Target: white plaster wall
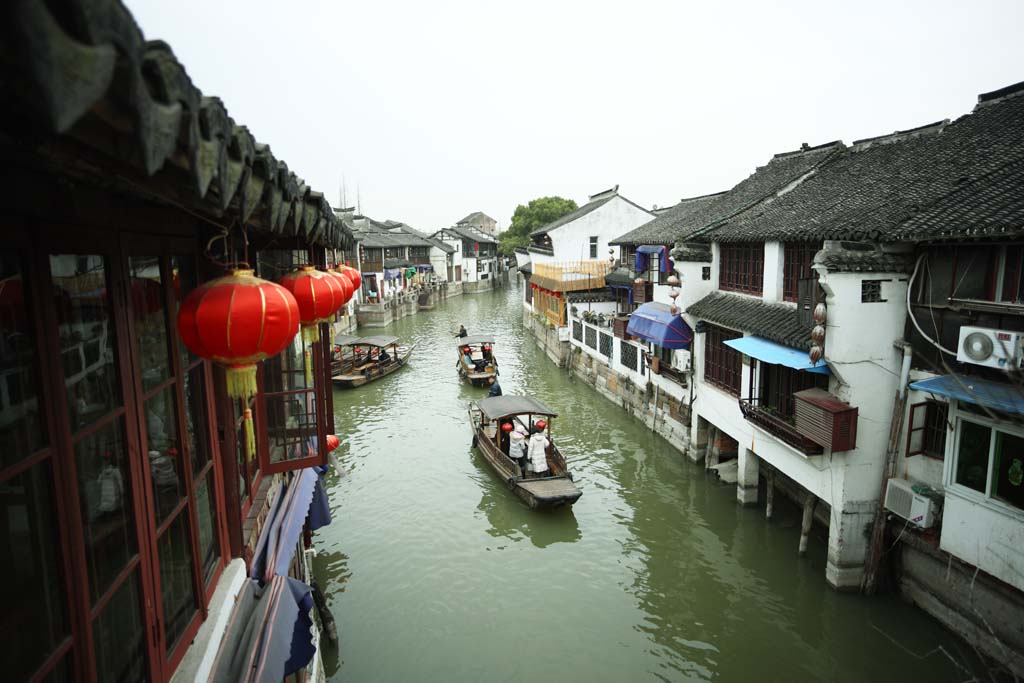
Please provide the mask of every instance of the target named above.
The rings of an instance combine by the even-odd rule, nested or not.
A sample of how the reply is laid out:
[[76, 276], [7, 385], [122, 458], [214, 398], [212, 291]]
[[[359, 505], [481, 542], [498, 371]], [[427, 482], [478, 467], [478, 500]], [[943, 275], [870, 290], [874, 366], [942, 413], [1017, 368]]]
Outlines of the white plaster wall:
[[782, 243], [776, 241], [765, 243], [763, 274], [763, 298], [765, 302], [771, 303], [783, 301], [783, 282], [784, 248]]
[[[904, 417], [899, 450], [895, 472], [897, 477], [924, 484], [938, 490], [943, 490], [943, 478], [944, 464], [942, 460], [920, 454], [906, 458], [907, 440], [910, 416], [910, 407], [932, 398], [928, 393], [910, 390], [908, 394], [907, 407]], [[910, 377], [911, 383], [937, 376], [934, 373], [912, 370]]]
[[[715, 289], [714, 283], [717, 282], [713, 273], [711, 280], [702, 280], [703, 267], [712, 267], [712, 263], [700, 262], [688, 262], [676, 262], [675, 267], [681, 282], [680, 289], [680, 294], [677, 305], [684, 311], [690, 306], [706, 296]], [[684, 318], [691, 327], [695, 324], [696, 320], [689, 316], [684, 315]]]
[[439, 281], [448, 281], [447, 264], [447, 254], [442, 250], [436, 247], [431, 247], [430, 252], [430, 262]]
[[954, 490], [947, 490], [945, 497], [940, 548], [1017, 588], [1024, 591], [1024, 512], [1014, 513], [999, 511], [969, 499]]
[[598, 244], [596, 260], [608, 261], [608, 242], [652, 220], [654, 215], [617, 196], [598, 208], [577, 219], [559, 227], [549, 233], [552, 243], [554, 261], [570, 261], [591, 260], [589, 245], [589, 237], [598, 236]]

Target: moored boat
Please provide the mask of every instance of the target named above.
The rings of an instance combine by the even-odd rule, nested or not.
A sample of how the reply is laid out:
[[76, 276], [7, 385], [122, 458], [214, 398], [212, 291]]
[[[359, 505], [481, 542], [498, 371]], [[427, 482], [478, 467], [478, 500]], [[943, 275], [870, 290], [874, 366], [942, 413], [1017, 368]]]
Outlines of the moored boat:
[[475, 386], [481, 386], [486, 384], [490, 378], [498, 376], [498, 365], [493, 353], [494, 340], [492, 336], [486, 335], [471, 335], [464, 337], [458, 338], [456, 348], [458, 358], [456, 369], [460, 376]]
[[[572, 505], [582, 494], [574, 482], [565, 460], [551, 439], [551, 423], [557, 414], [540, 401], [532, 397], [517, 395], [505, 395], [478, 400], [470, 405], [469, 416], [474, 435], [473, 443], [491, 467], [506, 483], [511, 490], [532, 508], [552, 508]], [[536, 425], [541, 427], [541, 431], [546, 433], [548, 444], [546, 451], [547, 473], [524, 472], [519, 463], [508, 455], [511, 440], [510, 431], [517, 429], [529, 432]]]
[[332, 361], [331, 379], [335, 386], [342, 388], [354, 388], [378, 379], [394, 372], [405, 366], [413, 350], [413, 345], [401, 345], [397, 337], [379, 335], [361, 338], [342, 335], [335, 339]]

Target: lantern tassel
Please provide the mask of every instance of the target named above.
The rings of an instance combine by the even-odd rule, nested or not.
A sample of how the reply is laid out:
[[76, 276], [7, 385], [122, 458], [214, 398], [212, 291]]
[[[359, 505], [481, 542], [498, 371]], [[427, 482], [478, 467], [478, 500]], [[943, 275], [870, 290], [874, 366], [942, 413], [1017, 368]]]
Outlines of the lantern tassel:
[[312, 372], [312, 358], [310, 349], [306, 349], [304, 354], [305, 368], [305, 378], [307, 387], [311, 387], [313, 383]]
[[252, 460], [255, 456], [256, 449], [255, 442], [254, 426], [252, 418], [252, 413], [251, 409], [245, 409], [243, 416], [243, 427], [245, 439], [245, 448], [247, 459]]
[[240, 399], [248, 399], [256, 394], [257, 390], [256, 375], [256, 365], [246, 365], [244, 366], [230, 367], [226, 368], [226, 387], [229, 397]]
[[317, 324], [307, 325], [302, 327], [303, 340], [308, 344], [312, 344], [317, 342], [320, 340], [319, 325]]

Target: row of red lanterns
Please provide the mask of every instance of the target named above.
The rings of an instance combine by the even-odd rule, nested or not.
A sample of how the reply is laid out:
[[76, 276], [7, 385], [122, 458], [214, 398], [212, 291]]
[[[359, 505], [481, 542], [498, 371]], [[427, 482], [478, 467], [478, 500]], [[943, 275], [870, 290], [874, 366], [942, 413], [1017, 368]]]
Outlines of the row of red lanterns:
[[[361, 284], [359, 271], [345, 265], [333, 270], [321, 271], [311, 266], [305, 266], [287, 274], [275, 283], [255, 277], [252, 270], [240, 269], [201, 285], [185, 298], [178, 313], [177, 326], [181, 340], [192, 353], [223, 365], [226, 370], [228, 396], [247, 400], [256, 394], [256, 363], [280, 353], [291, 343], [301, 327], [304, 339], [310, 344], [319, 340], [319, 324], [331, 321], [338, 311], [348, 303]], [[244, 415], [247, 453], [252, 456], [255, 447], [250, 412], [247, 408]]]

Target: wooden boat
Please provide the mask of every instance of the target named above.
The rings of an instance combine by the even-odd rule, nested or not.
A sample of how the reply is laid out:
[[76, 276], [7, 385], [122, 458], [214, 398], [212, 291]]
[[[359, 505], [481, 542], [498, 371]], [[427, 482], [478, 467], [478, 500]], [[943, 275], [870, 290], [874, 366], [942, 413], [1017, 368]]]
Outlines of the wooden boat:
[[[456, 369], [460, 376], [475, 386], [486, 385], [489, 378], [498, 376], [498, 365], [492, 351], [494, 342], [493, 337], [486, 335], [471, 335], [457, 339], [456, 350], [458, 356]], [[467, 352], [473, 362], [467, 362], [466, 357]]]
[[332, 380], [335, 385], [342, 388], [351, 388], [358, 387], [392, 373], [405, 366], [414, 348], [410, 345], [400, 345], [397, 337], [383, 336], [373, 336], [360, 338], [341, 335], [335, 340], [332, 356]]
[[[473, 443], [492, 468], [518, 496], [533, 508], [551, 508], [571, 505], [583, 494], [575, 485], [564, 458], [551, 440], [551, 423], [556, 414], [540, 401], [532, 397], [515, 395], [505, 395], [482, 399], [471, 404], [469, 410], [470, 422], [474, 432]], [[545, 475], [524, 474], [516, 461], [512, 460], [503, 450], [501, 423], [511, 421], [516, 426], [524, 428], [534, 424], [534, 418], [545, 418], [547, 425], [547, 434], [550, 444], [547, 454], [549, 472]]]

